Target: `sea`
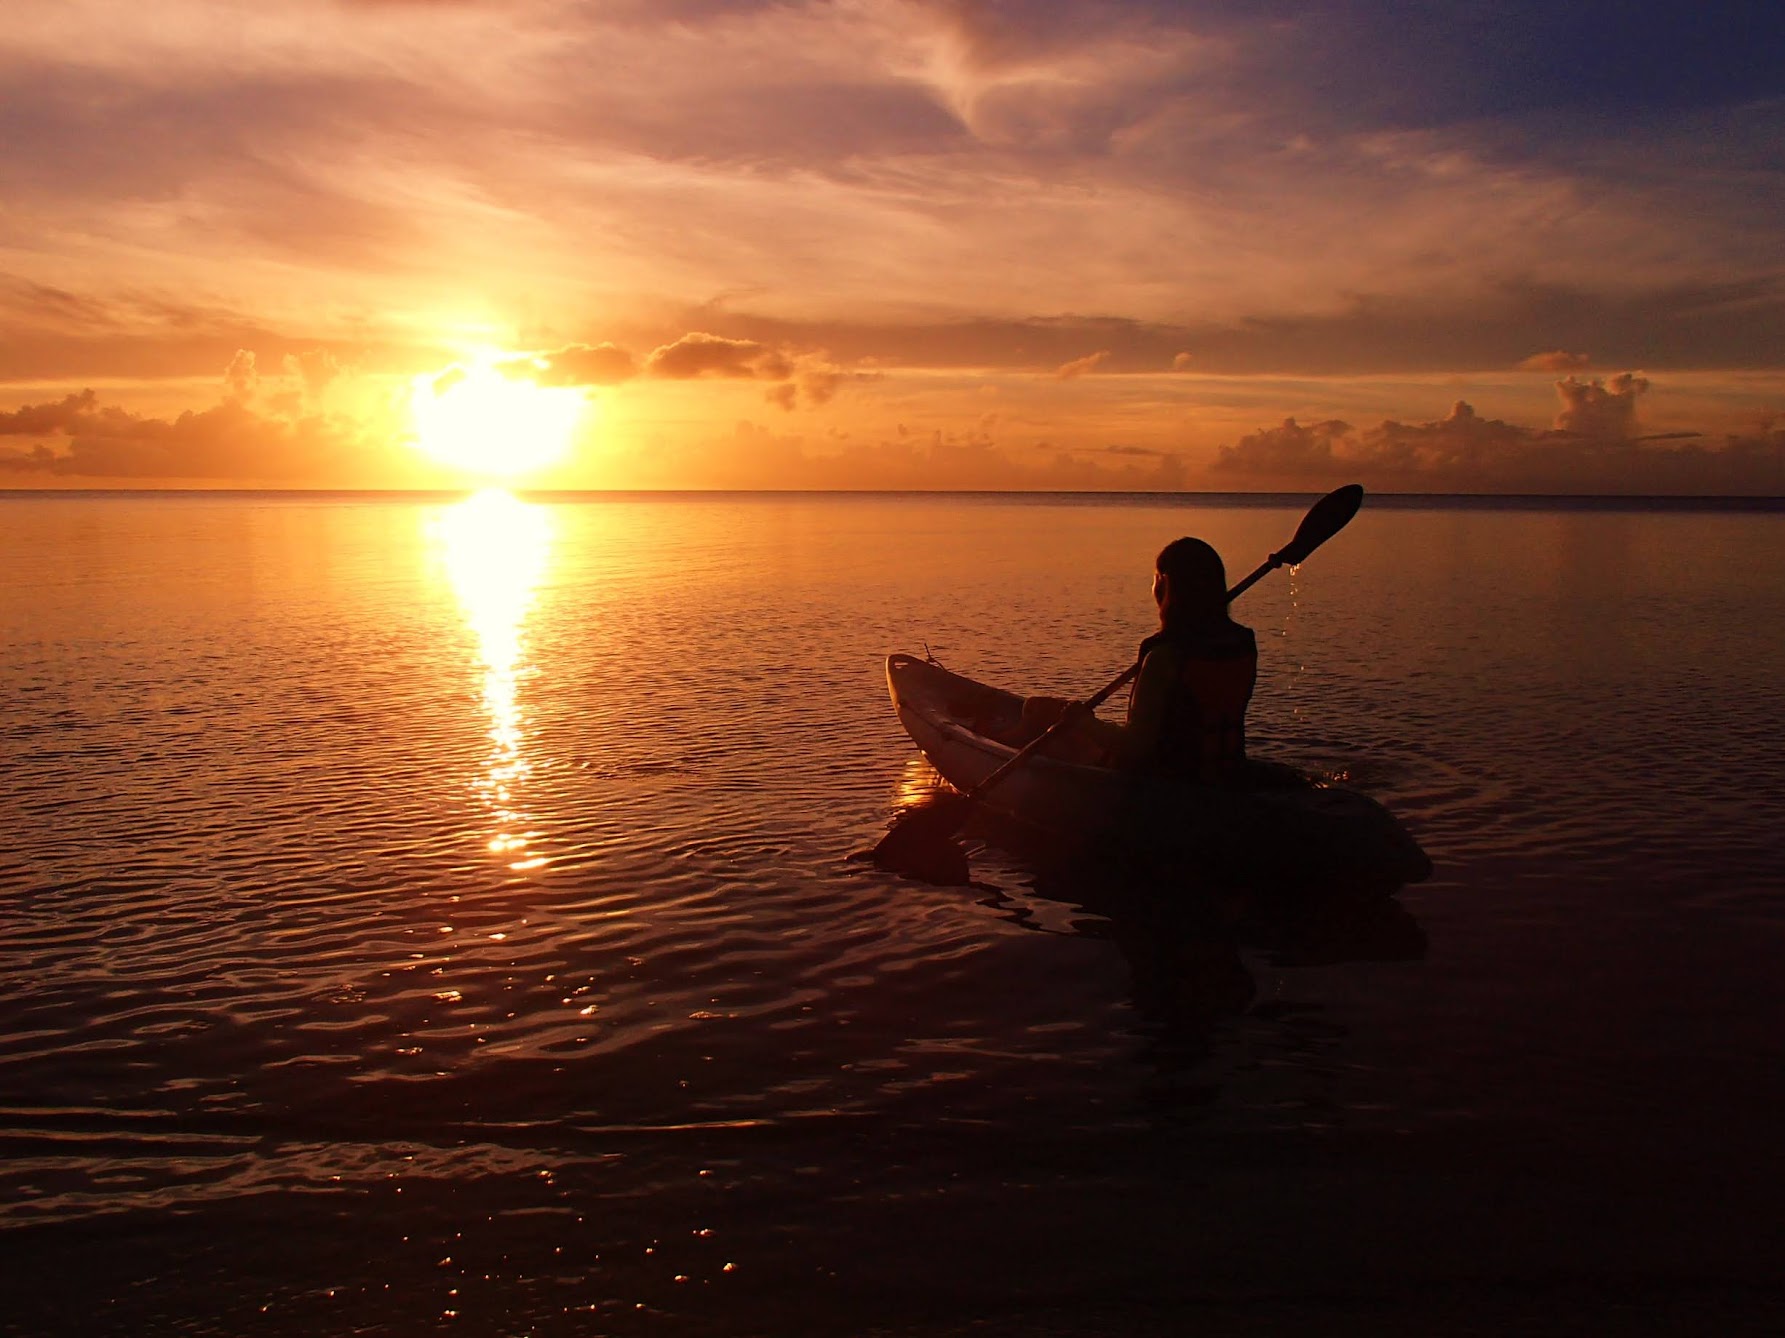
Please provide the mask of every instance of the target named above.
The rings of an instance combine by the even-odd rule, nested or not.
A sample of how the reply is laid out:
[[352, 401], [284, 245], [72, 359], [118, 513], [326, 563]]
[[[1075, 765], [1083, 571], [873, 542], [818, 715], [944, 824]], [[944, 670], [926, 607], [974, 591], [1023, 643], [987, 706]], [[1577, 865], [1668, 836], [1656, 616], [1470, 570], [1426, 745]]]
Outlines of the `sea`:
[[0, 511], [0, 1334], [959, 1335], [1780, 1333], [1785, 1320], [1785, 502], [1378, 496], [1303, 565], [1271, 574], [1234, 606], [1261, 643], [1251, 748], [1386, 804], [1432, 855], [1432, 878], [1385, 894], [1180, 914], [1204, 893], [1178, 882], [1125, 888], [970, 828], [968, 886], [921, 883], [853, 858], [938, 785], [889, 707], [884, 658], [908, 651], [1011, 690], [1084, 697], [1119, 672], [1152, 627], [1152, 557], [1180, 534], [1215, 543], [1235, 580], [1289, 540], [1313, 495], [9, 493]]

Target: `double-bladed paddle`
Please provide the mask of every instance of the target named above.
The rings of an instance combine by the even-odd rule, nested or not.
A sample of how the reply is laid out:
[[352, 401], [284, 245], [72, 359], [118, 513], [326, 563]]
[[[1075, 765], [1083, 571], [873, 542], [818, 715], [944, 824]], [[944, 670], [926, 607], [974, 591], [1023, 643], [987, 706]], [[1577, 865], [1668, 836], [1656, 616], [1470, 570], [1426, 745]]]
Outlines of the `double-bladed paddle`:
[[[880, 867], [933, 881], [963, 883], [967, 881], [967, 860], [955, 838], [983, 797], [1015, 769], [1039, 753], [1070, 720], [1067, 713], [967, 792], [941, 799], [903, 814], [867, 856]], [[1325, 495], [1306, 513], [1292, 540], [1226, 593], [1229, 603], [1277, 567], [1298, 565], [1348, 523], [1361, 507], [1363, 488], [1351, 483]], [[1087, 700], [1085, 709], [1094, 709], [1136, 676], [1142, 667], [1137, 661]]]

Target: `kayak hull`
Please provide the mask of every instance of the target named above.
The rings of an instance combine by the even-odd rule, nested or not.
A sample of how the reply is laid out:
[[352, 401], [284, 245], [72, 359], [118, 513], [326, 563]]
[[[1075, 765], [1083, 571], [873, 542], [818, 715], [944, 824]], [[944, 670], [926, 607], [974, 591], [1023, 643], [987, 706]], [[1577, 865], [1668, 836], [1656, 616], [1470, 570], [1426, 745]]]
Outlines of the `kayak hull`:
[[[1432, 872], [1430, 859], [1396, 818], [1368, 795], [1342, 786], [1315, 784], [1281, 763], [1253, 762], [1236, 785], [1210, 786], [1131, 774], [1047, 757], [1028, 759], [981, 798], [982, 809], [1050, 838], [1099, 855], [1169, 866], [1182, 877], [1258, 889], [1391, 887], [1422, 880]], [[885, 663], [889, 692], [900, 722], [937, 773], [955, 789], [970, 791], [1019, 750], [999, 737], [1019, 722], [1022, 697], [954, 673], [921, 657], [896, 653]]]

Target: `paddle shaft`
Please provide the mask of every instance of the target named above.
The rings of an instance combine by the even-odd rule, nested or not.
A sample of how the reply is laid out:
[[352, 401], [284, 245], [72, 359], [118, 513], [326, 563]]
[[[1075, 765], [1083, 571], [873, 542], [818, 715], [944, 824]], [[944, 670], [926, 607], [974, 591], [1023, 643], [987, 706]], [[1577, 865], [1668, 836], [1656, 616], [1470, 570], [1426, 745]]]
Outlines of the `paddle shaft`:
[[1284, 564], [1277, 554], [1273, 555], [1227, 592], [1227, 603], [1232, 602], [1268, 574]]
[[[1363, 492], [1357, 485], [1348, 485], [1327, 495], [1308, 512], [1291, 543], [1274, 554], [1227, 592], [1226, 601], [1230, 603], [1269, 573], [1282, 566], [1299, 564], [1312, 551], [1348, 523], [1361, 504]], [[1003, 779], [1011, 771], [1036, 753], [1069, 722], [1064, 712], [1061, 718], [968, 791], [964, 797], [969, 804]], [[1085, 708], [1092, 711], [1140, 673], [1141, 663], [1137, 661], [1086, 701]]]

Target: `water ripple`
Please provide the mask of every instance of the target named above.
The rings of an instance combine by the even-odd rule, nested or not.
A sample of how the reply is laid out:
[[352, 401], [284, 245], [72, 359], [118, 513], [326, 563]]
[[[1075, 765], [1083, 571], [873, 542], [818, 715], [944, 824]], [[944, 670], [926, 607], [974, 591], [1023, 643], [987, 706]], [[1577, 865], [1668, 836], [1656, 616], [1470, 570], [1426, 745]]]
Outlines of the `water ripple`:
[[[1220, 1104], [1278, 1126], [1313, 1120], [1335, 1038], [1308, 1014], [1266, 1007], [1268, 964], [1216, 951], [1161, 966], [1141, 931], [1042, 890], [1011, 856], [977, 852], [978, 890], [928, 889], [843, 860], [879, 835], [913, 758], [886, 705], [879, 657], [929, 641], [958, 667], [1018, 687], [1082, 693], [1111, 675], [1141, 630], [1130, 531], [1101, 528], [1037, 597], [1022, 574], [1052, 551], [1054, 517], [1017, 507], [996, 546], [940, 528], [903, 573], [877, 559], [912, 520], [891, 501], [832, 524], [817, 502], [714, 514], [666, 502], [557, 507], [544, 531], [525, 510], [454, 528], [425, 507], [322, 508], [306, 520], [328, 562], [294, 559], [266, 514], [245, 521], [224, 568], [201, 568], [173, 523], [72, 561], [71, 585], [7, 595], [0, 685], [12, 705], [0, 778], [0, 1017], [0, 1226], [243, 1200], [267, 1192], [538, 1175], [578, 1164], [639, 1196], [689, 1174], [684, 1147], [828, 1129], [1114, 1128]], [[1267, 659], [1255, 717], [1257, 747], [1377, 794], [1416, 831], [1440, 869], [1416, 903], [1460, 940], [1562, 924], [1589, 892], [1633, 914], [1737, 914], [1780, 926], [1781, 756], [1779, 653], [1667, 639], [1713, 595], [1687, 591], [1659, 610], [1631, 590], [1591, 630], [1548, 569], [1512, 567], [1504, 588], [1460, 604], [1455, 568], [1424, 573], [1385, 537], [1381, 553], [1248, 596]], [[1240, 511], [1207, 518], [1225, 548], [1268, 552], [1281, 516]], [[1565, 634], [1598, 639], [1589, 669], [1554, 649]], [[1278, 960], [1318, 961], [1321, 944], [1277, 941]], [[1780, 626], [1777, 583], [1744, 596]]]

